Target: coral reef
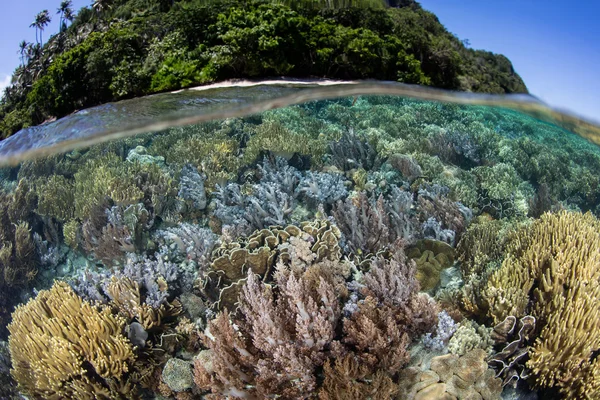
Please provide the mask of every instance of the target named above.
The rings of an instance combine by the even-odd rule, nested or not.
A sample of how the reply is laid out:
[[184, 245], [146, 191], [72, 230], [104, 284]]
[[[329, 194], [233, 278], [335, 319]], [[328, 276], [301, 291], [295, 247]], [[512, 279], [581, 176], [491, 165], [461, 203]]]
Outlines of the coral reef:
[[10, 332], [9, 347], [13, 363], [11, 373], [22, 391], [35, 398], [78, 398], [82, 399], [105, 398], [129, 398], [135, 395], [127, 377], [135, 359], [132, 346], [122, 334], [126, 320], [112, 314], [109, 308], [99, 309], [84, 301], [75, 294], [67, 284], [58, 282], [48, 291], [41, 291], [36, 298], [17, 308], [13, 314], [13, 319], [8, 328]]
[[[244, 117], [215, 121], [132, 137], [25, 163], [0, 171], [0, 339], [6, 334], [11, 312], [20, 303], [11, 320], [11, 361], [0, 341], [0, 397], [67, 398], [243, 398], [389, 399], [394, 398], [497, 398], [503, 386], [507, 397], [513, 385], [520, 391], [571, 399], [600, 397], [599, 271], [600, 224], [593, 214], [600, 215], [600, 150], [576, 136], [514, 112], [492, 108], [441, 104], [384, 96], [360, 96], [356, 98], [319, 101]], [[5, 373], [11, 364], [16, 383]]]
[[453, 248], [445, 242], [436, 240], [426, 239], [418, 240], [415, 245], [410, 247], [407, 252], [407, 256], [415, 261], [417, 266], [417, 271], [416, 275], [421, 287], [425, 291], [430, 291], [437, 287], [440, 281], [440, 276], [443, 270], [452, 266], [454, 262], [455, 257]]
[[[324, 398], [332, 397], [330, 385], [337, 385], [348, 395], [357, 391], [373, 392], [379, 385], [386, 393], [394, 393], [396, 389], [391, 381], [381, 374], [394, 375], [410, 359], [406, 349], [412, 338], [432, 328], [435, 322], [436, 308], [433, 302], [418, 293], [418, 284], [414, 276], [414, 264], [407, 262], [401, 247], [391, 259], [375, 258], [372, 263], [371, 270], [364, 275], [363, 298], [354, 312], [347, 317], [342, 318], [342, 298], [333, 285], [331, 276], [311, 273], [311, 266], [304, 270], [278, 264], [274, 278], [276, 286], [262, 284], [250, 270], [240, 298], [240, 313], [238, 318], [225, 311], [211, 322], [205, 343], [210, 348], [209, 359], [197, 359], [195, 363], [195, 382], [200, 388], [224, 395], [240, 397], [249, 396], [267, 397], [276, 394], [289, 398], [301, 398], [319, 390], [316, 372], [318, 367], [326, 365], [327, 374], [326, 385], [321, 392]], [[374, 376], [371, 386], [352, 384], [346, 376], [336, 377], [335, 373], [345, 373], [348, 368], [355, 374]], [[336, 365], [327, 364], [332, 358], [343, 360]], [[339, 326], [343, 326], [341, 338], [337, 338]]]
[[482, 349], [475, 349], [461, 356], [450, 354], [435, 357], [430, 360], [429, 368], [424, 368], [417, 366], [412, 366], [403, 370], [400, 377], [400, 388], [402, 395], [401, 399], [443, 399], [447, 400], [458, 399], [475, 399], [492, 400], [499, 399], [502, 388], [501, 380], [495, 377], [494, 371], [489, 369], [485, 360], [487, 355]]
[[535, 316], [537, 337], [529, 353], [530, 358], [527, 364], [538, 386], [557, 389], [567, 398], [595, 397], [598, 393], [596, 383], [600, 370], [594, 354], [600, 347], [600, 321], [596, 318], [600, 296], [599, 272], [596, 266], [599, 259], [600, 239], [600, 223], [593, 215], [564, 211], [554, 214], [545, 214], [538, 220], [516, 233], [507, 244], [508, 253], [499, 269], [493, 272], [481, 294], [486, 297], [487, 315], [498, 323], [509, 316], [521, 318], [527, 315]]

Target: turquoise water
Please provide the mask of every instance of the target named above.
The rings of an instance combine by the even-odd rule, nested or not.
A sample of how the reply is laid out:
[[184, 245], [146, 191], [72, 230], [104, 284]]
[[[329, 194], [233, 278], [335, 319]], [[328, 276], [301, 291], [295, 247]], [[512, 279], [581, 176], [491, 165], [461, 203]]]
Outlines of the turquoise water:
[[[465, 96], [416, 89], [414, 97], [352, 92], [347, 86], [324, 89], [327, 95], [291, 85], [163, 95], [87, 110], [45, 126], [24, 131], [0, 147], [6, 167], [2, 170], [0, 273], [0, 398], [57, 398], [163, 398], [400, 399], [599, 398], [596, 357], [600, 344], [600, 221], [600, 150], [594, 142], [599, 127], [550, 110], [530, 99]], [[378, 87], [380, 94], [398, 86]], [[352, 95], [336, 97], [337, 89]]]

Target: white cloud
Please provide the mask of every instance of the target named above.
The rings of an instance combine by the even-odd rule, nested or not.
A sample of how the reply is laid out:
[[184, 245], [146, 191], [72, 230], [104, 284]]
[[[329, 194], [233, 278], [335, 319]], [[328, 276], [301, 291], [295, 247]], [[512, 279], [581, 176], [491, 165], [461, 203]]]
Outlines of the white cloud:
[[0, 73], [0, 98], [3, 96], [5, 88], [10, 85], [11, 81], [11, 76], [6, 74]]

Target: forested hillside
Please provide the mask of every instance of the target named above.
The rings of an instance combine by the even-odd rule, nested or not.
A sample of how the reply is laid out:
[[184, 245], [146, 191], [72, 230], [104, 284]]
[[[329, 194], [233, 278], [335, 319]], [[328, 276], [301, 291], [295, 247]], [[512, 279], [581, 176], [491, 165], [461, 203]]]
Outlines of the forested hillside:
[[376, 0], [365, 0], [348, 4], [342, 0], [316, 1], [213, 0], [95, 0], [92, 5], [75, 12], [68, 1], [63, 1], [58, 9], [62, 29], [42, 44], [43, 29], [51, 15], [47, 10], [40, 12], [32, 25], [40, 35], [38, 43], [20, 42], [22, 64], [14, 72], [12, 83], [6, 90], [0, 104], [0, 136], [7, 137], [23, 127], [39, 124], [54, 117], [61, 117], [79, 109], [111, 101], [234, 78], [260, 78], [273, 76], [392, 80], [451, 89], [490, 93], [526, 93], [527, 89], [507, 58], [489, 52], [467, 48], [461, 40], [446, 30], [433, 13], [424, 10], [414, 0], [397, 0], [383, 5]]

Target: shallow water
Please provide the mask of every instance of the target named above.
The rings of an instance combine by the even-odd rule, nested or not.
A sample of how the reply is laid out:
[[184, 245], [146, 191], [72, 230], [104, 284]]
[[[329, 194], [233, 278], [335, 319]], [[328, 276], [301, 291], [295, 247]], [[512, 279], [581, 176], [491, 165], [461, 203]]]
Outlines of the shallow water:
[[325, 399], [500, 398], [598, 398], [595, 381], [600, 372], [595, 356], [600, 346], [600, 221], [600, 150], [595, 143], [599, 127], [552, 110], [531, 98], [462, 95], [400, 85], [355, 84], [324, 87], [295, 83], [167, 94], [97, 107], [22, 133], [0, 144], [3, 164], [20, 164], [2, 169], [0, 277], [0, 373], [0, 398], [17, 398], [19, 392], [32, 398], [206, 398], [318, 398]]

